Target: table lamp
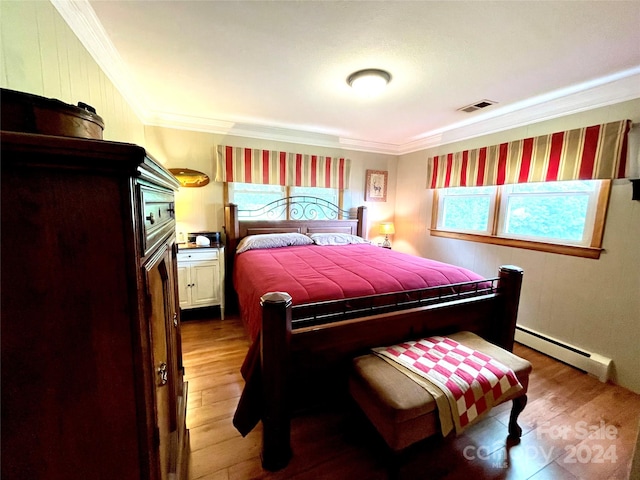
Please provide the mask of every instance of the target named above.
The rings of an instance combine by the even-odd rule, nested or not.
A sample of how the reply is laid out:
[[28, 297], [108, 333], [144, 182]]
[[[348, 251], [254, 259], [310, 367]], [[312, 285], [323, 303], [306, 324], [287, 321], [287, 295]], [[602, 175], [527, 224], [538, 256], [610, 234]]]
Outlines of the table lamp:
[[389, 235], [393, 235], [395, 232], [395, 230], [393, 222], [380, 222], [379, 233], [386, 236], [382, 245], [385, 248], [391, 248], [391, 244], [389, 239]]

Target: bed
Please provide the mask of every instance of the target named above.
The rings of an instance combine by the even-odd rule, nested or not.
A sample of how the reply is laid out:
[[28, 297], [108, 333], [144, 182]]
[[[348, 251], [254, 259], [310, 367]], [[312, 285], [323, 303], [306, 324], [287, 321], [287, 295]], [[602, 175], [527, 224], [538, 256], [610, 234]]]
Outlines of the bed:
[[[502, 266], [495, 278], [484, 278], [466, 269], [396, 252], [362, 242], [367, 210], [360, 206], [354, 214], [322, 200], [309, 197], [289, 197], [264, 207], [259, 213], [268, 217], [288, 209], [292, 220], [260, 220], [251, 218], [256, 212], [242, 212], [232, 203], [225, 207], [228, 303], [236, 301], [252, 344], [242, 369], [246, 384], [234, 420], [236, 427], [245, 435], [260, 419], [263, 424], [263, 467], [271, 471], [285, 467], [292, 454], [289, 429], [292, 409], [304, 406], [322, 392], [346, 390], [346, 373], [350, 359], [374, 347], [434, 334], [446, 334], [464, 330], [473, 332], [512, 352], [523, 270], [513, 266]], [[278, 246], [262, 249], [273, 241]]]
[[[343, 234], [314, 234], [308, 237], [297, 232], [246, 238], [253, 241], [252, 249], [236, 255], [233, 277], [234, 288], [238, 296], [242, 320], [251, 339], [255, 339], [261, 329], [261, 315], [260, 298], [268, 292], [283, 291], [291, 296], [295, 311], [292, 328], [329, 323], [336, 317], [359, 316], [366, 312], [377, 312], [390, 306], [395, 308], [398, 302], [425, 302], [427, 293], [435, 301], [440, 301], [445, 293], [456, 294], [457, 290], [449, 285], [455, 285], [471, 294], [491, 287], [489, 282], [478, 282], [482, 277], [466, 269], [432, 260], [396, 252], [367, 243], [359, 243], [360, 237]], [[272, 247], [272, 237], [288, 242], [301, 240], [302, 245]], [[344, 311], [344, 302], [324, 303], [329, 301], [351, 299]], [[319, 243], [304, 244], [304, 239]], [[445, 285], [444, 289], [431, 288]], [[336, 245], [333, 240], [344, 242]]]

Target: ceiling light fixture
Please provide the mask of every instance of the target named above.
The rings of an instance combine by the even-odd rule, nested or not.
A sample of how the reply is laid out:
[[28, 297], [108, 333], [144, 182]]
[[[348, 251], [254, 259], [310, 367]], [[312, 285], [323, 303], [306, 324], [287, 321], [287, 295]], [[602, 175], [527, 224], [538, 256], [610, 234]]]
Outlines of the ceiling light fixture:
[[357, 92], [365, 96], [374, 96], [380, 94], [391, 80], [391, 75], [386, 71], [378, 69], [365, 69], [352, 73], [347, 79], [347, 83]]

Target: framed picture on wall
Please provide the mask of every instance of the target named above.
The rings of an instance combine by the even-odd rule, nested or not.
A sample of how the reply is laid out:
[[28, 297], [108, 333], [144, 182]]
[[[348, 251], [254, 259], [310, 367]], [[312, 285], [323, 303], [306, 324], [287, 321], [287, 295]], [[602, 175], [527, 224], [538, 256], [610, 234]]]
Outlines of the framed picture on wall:
[[387, 189], [388, 173], [387, 171], [371, 170], [366, 170], [365, 199], [365, 201], [377, 201], [386, 202], [387, 196]]

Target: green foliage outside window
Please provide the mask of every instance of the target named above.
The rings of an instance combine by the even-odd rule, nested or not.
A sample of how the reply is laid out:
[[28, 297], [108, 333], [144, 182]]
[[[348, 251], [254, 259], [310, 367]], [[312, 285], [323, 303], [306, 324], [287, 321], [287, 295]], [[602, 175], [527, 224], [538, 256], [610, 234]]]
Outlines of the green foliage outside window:
[[589, 195], [572, 195], [570, 196], [549, 196], [523, 197], [517, 196], [509, 199], [506, 218], [505, 233], [515, 235], [529, 236], [574, 241], [582, 241], [589, 202]]
[[443, 228], [455, 230], [487, 232], [489, 224], [489, 216], [491, 199], [488, 195], [476, 196], [456, 196], [446, 197], [444, 204], [443, 223], [442, 221]]
[[[564, 181], [557, 182], [517, 184], [500, 187], [467, 187], [443, 189], [440, 194], [440, 207], [438, 215], [438, 228], [445, 230], [493, 235], [516, 238], [533, 239], [561, 243], [572, 243], [585, 244], [590, 241], [585, 232], [590, 228], [597, 199], [599, 186], [598, 181]], [[500, 216], [500, 227], [497, 232], [491, 232], [493, 214]], [[502, 205], [494, 210], [493, 198], [497, 195], [501, 191]]]

